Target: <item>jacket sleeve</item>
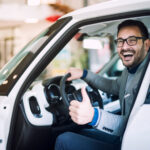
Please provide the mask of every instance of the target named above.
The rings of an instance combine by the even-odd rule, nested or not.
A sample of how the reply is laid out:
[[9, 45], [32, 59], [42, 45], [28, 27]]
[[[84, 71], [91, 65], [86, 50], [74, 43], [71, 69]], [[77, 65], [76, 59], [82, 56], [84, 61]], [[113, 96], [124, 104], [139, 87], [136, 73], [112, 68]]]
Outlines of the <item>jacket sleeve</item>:
[[93, 73], [90, 71], [88, 71], [86, 78], [84, 80], [90, 85], [105, 92], [110, 94], [119, 95], [119, 89], [120, 81], [120, 77], [116, 79], [109, 79]]
[[[98, 107], [99, 113], [99, 117], [95, 126], [95, 128], [96, 128], [102, 131], [113, 135], [120, 136], [123, 134], [124, 129], [126, 122], [127, 118], [126, 120], [125, 116], [114, 114], [106, 111], [99, 108]], [[88, 73], [85, 79], [84, 79], [88, 84], [93, 86], [94, 87], [99, 89], [107, 93], [118, 95], [119, 95], [119, 91], [121, 82], [122, 80], [122, 76], [121, 76], [116, 79], [110, 79], [100, 76], [89, 71], [88, 72]]]
[[96, 128], [106, 133], [118, 136], [121, 136], [123, 134], [126, 123], [126, 119], [127, 120], [125, 116], [115, 114], [107, 112], [107, 111], [97, 108], [99, 109], [99, 118], [95, 126], [95, 128]]

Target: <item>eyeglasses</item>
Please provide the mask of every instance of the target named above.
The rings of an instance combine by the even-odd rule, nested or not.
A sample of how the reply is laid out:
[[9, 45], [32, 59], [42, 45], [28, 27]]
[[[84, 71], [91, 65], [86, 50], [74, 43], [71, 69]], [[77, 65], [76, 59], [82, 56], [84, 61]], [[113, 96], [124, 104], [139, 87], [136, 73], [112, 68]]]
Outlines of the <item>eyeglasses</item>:
[[139, 37], [131, 36], [125, 39], [119, 38], [115, 40], [115, 42], [117, 46], [118, 47], [122, 47], [124, 44], [125, 41], [129, 46], [133, 46], [136, 45], [138, 40], [141, 39], [146, 40], [146, 38], [144, 37]]

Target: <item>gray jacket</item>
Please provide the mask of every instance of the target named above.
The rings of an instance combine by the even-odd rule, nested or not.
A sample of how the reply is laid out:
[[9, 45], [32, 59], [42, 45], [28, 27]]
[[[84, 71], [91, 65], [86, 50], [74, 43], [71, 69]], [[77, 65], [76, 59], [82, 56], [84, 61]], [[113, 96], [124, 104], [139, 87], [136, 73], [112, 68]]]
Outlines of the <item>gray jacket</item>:
[[133, 100], [134, 102], [136, 91], [137, 93], [138, 82], [140, 78], [143, 71], [144, 65], [146, 64], [147, 56], [143, 62], [142, 62], [138, 68], [135, 73], [130, 73], [126, 68], [122, 73], [122, 75], [115, 80], [110, 79], [102, 77], [89, 71], [85, 79], [84, 80], [91, 85], [107, 93], [118, 95], [119, 97], [121, 109], [121, 115], [114, 114], [104, 111], [106, 110], [99, 109], [99, 115], [100, 115], [96, 128], [100, 130], [113, 135], [122, 136], [124, 129], [126, 125], [127, 119], [132, 106]]

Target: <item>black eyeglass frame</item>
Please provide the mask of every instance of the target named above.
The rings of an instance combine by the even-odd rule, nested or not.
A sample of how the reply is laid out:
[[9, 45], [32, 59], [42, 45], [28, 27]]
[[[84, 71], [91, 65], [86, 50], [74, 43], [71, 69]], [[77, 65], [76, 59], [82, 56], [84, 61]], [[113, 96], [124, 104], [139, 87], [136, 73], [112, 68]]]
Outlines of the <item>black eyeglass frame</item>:
[[[143, 41], [147, 39], [146, 37], [141, 37], [131, 36], [125, 39], [119, 38], [115, 40], [114, 40], [117, 46], [118, 47], [122, 47], [124, 44], [125, 41], [129, 46], [133, 46], [137, 44], [137, 42], [139, 39], [143, 39]], [[134, 44], [129, 43], [129, 41], [128, 40], [132, 38], [135, 38], [136, 39]], [[118, 43], [119, 40], [122, 40], [122, 45], [119, 46]]]

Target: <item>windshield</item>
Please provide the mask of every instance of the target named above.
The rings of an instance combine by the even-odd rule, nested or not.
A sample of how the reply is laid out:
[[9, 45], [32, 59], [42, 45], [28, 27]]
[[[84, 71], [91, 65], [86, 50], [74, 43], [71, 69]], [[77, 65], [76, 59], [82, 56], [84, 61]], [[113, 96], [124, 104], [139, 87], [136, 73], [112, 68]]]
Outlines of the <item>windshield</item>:
[[12, 87], [16, 82], [24, 71], [34, 59], [35, 57], [44, 47], [56, 34], [70, 19], [71, 18], [65, 18], [59, 20], [54, 24], [48, 28], [43, 32], [40, 34], [30, 42], [15, 56], [0, 70], [0, 94], [4, 95], [8, 94], [8, 93]]

